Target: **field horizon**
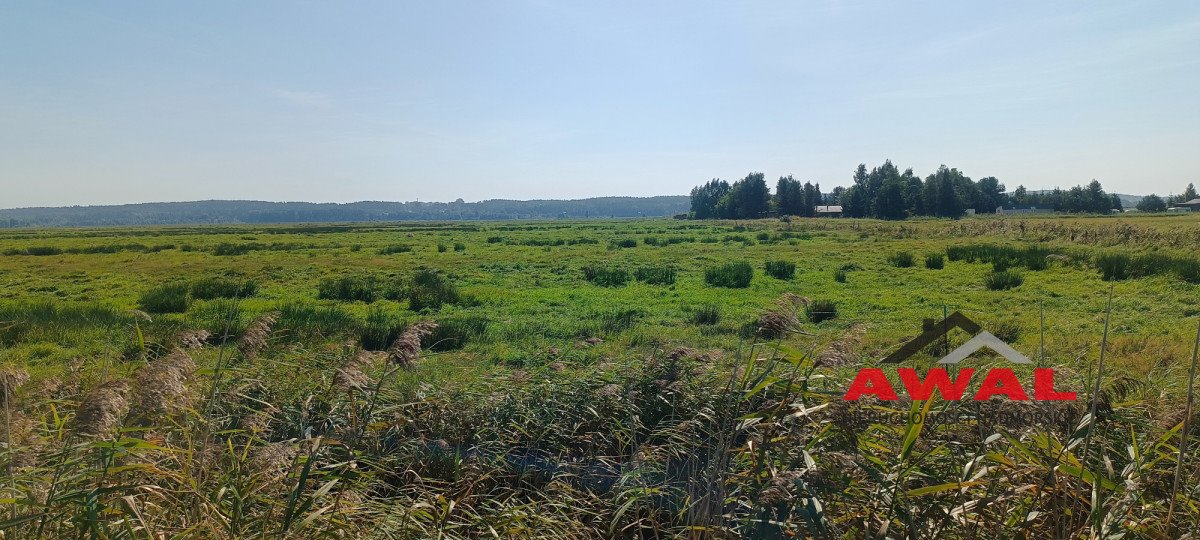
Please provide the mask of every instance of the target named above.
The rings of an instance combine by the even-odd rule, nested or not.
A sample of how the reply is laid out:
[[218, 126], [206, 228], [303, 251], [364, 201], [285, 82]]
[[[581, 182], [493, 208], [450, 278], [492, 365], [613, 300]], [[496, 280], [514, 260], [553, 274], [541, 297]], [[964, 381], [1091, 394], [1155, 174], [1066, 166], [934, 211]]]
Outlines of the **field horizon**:
[[[984, 526], [1019, 534], [1073, 537], [1111, 528], [1155, 536], [1200, 523], [1194, 454], [1182, 462], [1169, 454], [1188, 421], [1189, 373], [1200, 317], [1200, 215], [1144, 215], [906, 220], [802, 218], [724, 221], [658, 219], [239, 225], [15, 229], [0, 232], [0, 351], [6, 411], [8, 538], [36, 538], [92, 530], [104, 537], [205, 536], [474, 537], [492, 530], [505, 537], [861, 537], [884, 529], [965, 538]], [[1078, 393], [1072, 402], [989, 400], [986, 408], [954, 400], [843, 401], [857, 370], [878, 367], [903, 392], [897, 369], [879, 362], [933, 320], [960, 312], [1055, 374], [1057, 390]], [[957, 331], [898, 367], [929, 373], [938, 357], [972, 337]], [[968, 357], [972, 396], [987, 369], [1006, 366], [1002, 357], [983, 351]], [[1013, 367], [1031, 397], [1032, 367]], [[1099, 503], [1069, 495], [1093, 491]]]

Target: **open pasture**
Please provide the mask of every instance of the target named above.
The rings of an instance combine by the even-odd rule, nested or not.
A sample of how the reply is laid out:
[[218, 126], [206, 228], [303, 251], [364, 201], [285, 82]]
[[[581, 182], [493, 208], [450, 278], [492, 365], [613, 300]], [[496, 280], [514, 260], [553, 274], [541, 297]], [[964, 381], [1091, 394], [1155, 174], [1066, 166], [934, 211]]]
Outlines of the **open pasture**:
[[[1197, 459], [1188, 454], [1176, 480], [1178, 436], [1200, 311], [1200, 220], [1193, 216], [991, 219], [897, 221], [809, 219], [713, 222], [666, 220], [414, 223], [7, 230], [0, 232], [0, 359], [3, 370], [5, 473], [0, 509], [7, 538], [311, 537], [747, 537], [903, 535], [967, 538], [1002, 529], [1004, 536], [1077, 537], [1132, 531], [1139, 537], [1169, 537], [1200, 522]], [[860, 407], [919, 411], [923, 403], [846, 404], [840, 397], [857, 368], [870, 367], [920, 330], [922, 321], [961, 311], [1027, 355], [1060, 371], [1060, 385], [1080, 392], [1069, 428], [1056, 433], [1035, 425], [855, 423]], [[1111, 293], [1105, 372], [1101, 376], [1103, 423], [1086, 418]], [[933, 412], [961, 414], [977, 405], [930, 401]]]

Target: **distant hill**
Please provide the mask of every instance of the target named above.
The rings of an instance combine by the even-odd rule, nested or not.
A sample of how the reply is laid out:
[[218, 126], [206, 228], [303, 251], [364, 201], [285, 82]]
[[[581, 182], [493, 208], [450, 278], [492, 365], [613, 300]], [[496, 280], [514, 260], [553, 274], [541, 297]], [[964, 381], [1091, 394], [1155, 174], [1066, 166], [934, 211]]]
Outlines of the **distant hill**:
[[93, 206], [23, 208], [0, 210], [0, 227], [106, 226], [113, 225], [213, 224], [431, 220], [476, 220], [639, 217], [658, 217], [686, 213], [691, 205], [688, 196], [658, 196], [654, 197], [605, 197], [571, 200], [538, 200], [522, 201], [497, 199], [474, 202], [396, 202], [368, 201], [349, 203], [324, 203], [221, 200]]

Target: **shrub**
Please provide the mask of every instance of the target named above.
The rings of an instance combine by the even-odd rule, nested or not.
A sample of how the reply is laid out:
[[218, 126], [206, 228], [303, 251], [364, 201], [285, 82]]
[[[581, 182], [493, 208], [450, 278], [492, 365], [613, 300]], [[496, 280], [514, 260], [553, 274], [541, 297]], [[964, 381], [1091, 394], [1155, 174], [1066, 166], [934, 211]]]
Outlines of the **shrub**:
[[325, 278], [320, 281], [318, 288], [318, 299], [324, 299], [344, 301], [361, 301], [367, 303], [371, 303], [378, 299], [378, 288], [373, 276], [345, 276], [337, 278]]
[[47, 246], [37, 246], [33, 247], [25, 248], [25, 254], [33, 256], [48, 256], [61, 254], [64, 252], [60, 248]]
[[490, 244], [501, 243], [504, 241], [503, 237], [497, 236], [491, 236], [486, 239], [486, 242]]
[[1101, 273], [1104, 280], [1109, 281], [1127, 279], [1130, 275], [1130, 266], [1132, 261], [1129, 255], [1118, 253], [1108, 253], [1097, 256], [1095, 262], [1096, 266]]
[[360, 334], [360, 345], [367, 350], [386, 350], [399, 336], [405, 327], [405, 323], [392, 313], [378, 305], [371, 307], [367, 314], [364, 326]]
[[589, 316], [595, 323], [597, 328], [587, 330], [588, 334], [602, 333], [611, 334], [619, 333], [632, 327], [645, 313], [641, 310], [630, 308], [622, 309], [618, 308], [609, 310], [594, 312]]
[[887, 260], [893, 266], [900, 268], [905, 268], [914, 266], [915, 262], [913, 255], [908, 252], [898, 252], [889, 256]]
[[837, 308], [836, 303], [830, 300], [813, 300], [806, 308], [806, 315], [810, 322], [815, 324], [827, 320], [837, 318]]
[[460, 315], [436, 320], [438, 325], [433, 331], [422, 339], [423, 347], [433, 351], [444, 351], [460, 349], [468, 343], [483, 337], [487, 329], [489, 321], [485, 317], [473, 315]]
[[753, 276], [753, 269], [749, 262], [734, 262], [720, 266], [707, 268], [705, 272], [705, 282], [711, 286], [730, 288], [745, 288], [749, 286]]
[[833, 275], [836, 282], [841, 283], [845, 283], [847, 280], [848, 273], [846, 269], [839, 268], [834, 271]]
[[406, 253], [411, 252], [413, 248], [408, 245], [391, 245], [380, 249], [378, 253], [381, 255], [387, 255], [399, 253]]
[[789, 280], [793, 278], [795, 274], [796, 265], [792, 262], [780, 260], [770, 260], [765, 262], [765, 274], [781, 280]]
[[635, 248], [638, 244], [635, 239], [621, 239], [619, 240], [614, 240], [610, 242], [610, 246], [618, 248]]
[[244, 298], [254, 296], [258, 290], [258, 284], [251, 280], [239, 281], [217, 278], [207, 278], [192, 283], [190, 289], [192, 297], [197, 299], [208, 300], [219, 298]]
[[942, 254], [928, 254], [925, 258], [925, 267], [929, 269], [939, 269], [939, 270], [944, 268], [944, 258]]
[[213, 255], [218, 256], [230, 256], [243, 255], [251, 251], [256, 248], [251, 244], [235, 244], [226, 242], [222, 242], [213, 248]]
[[454, 251], [457, 252], [461, 252], [465, 251], [466, 247], [466, 245], [462, 243], [458, 243], [456, 242], [453, 246]]
[[1027, 246], [1022, 248], [984, 244], [960, 246], [951, 246], [947, 248], [946, 255], [950, 261], [958, 261], [992, 263], [995, 268], [1005, 270], [1011, 267], [1022, 266], [1030, 270], [1036, 271], [1045, 270], [1048, 266], [1047, 256], [1060, 253], [1040, 246]]
[[190, 299], [188, 295], [189, 289], [187, 285], [182, 283], [173, 283], [159, 286], [149, 290], [142, 294], [138, 301], [139, 309], [151, 313], [181, 313], [186, 312], [190, 304]]
[[719, 323], [721, 319], [721, 312], [719, 306], [715, 304], [704, 304], [695, 309], [692, 313], [690, 320], [693, 324], [702, 325], [715, 325]]
[[444, 243], [440, 243], [438, 244], [437, 245], [437, 250], [440, 254], [441, 253], [447, 252], [448, 248], [446, 244]]
[[664, 266], [662, 267], [644, 267], [636, 269], [634, 273], [634, 278], [638, 281], [653, 285], [671, 285], [675, 283], [676, 279], [676, 269]]
[[322, 306], [305, 302], [291, 302], [279, 308], [280, 314], [274, 329], [288, 334], [290, 338], [310, 342], [337, 336], [350, 336], [359, 329], [360, 323], [355, 317], [347, 312], [339, 305]]
[[607, 267], [587, 266], [582, 269], [585, 279], [590, 282], [596, 285], [606, 287], [615, 287], [624, 286], [630, 279], [629, 273], [623, 269], [612, 267]]
[[410, 311], [421, 311], [427, 309], [438, 310], [445, 304], [457, 304], [461, 302], [462, 298], [456, 286], [445, 276], [433, 269], [425, 268], [420, 268], [413, 277], [410, 282], [407, 292]]
[[1020, 286], [1023, 282], [1023, 277], [1018, 273], [1005, 270], [992, 273], [985, 278], [985, 285], [992, 290], [1005, 290]]

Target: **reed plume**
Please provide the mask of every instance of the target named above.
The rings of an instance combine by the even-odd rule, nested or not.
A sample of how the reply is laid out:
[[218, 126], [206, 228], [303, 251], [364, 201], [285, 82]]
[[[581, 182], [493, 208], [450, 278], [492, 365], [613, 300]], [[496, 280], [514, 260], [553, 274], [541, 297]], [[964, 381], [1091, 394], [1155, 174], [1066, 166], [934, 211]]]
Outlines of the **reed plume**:
[[373, 383], [365, 371], [370, 369], [375, 359], [373, 354], [367, 351], [359, 351], [354, 356], [335, 372], [333, 382], [335, 388], [344, 392], [365, 390]]
[[90, 436], [100, 436], [108, 433], [116, 427], [128, 408], [127, 396], [130, 385], [124, 380], [114, 380], [103, 384], [92, 390], [85, 398], [77, 410], [74, 422], [75, 431], [81, 435]]
[[274, 324], [280, 315], [278, 311], [272, 311], [261, 315], [250, 324], [243, 336], [238, 349], [243, 358], [247, 360], [252, 360], [258, 356], [266, 347]]
[[186, 383], [196, 369], [195, 363], [182, 349], [175, 349], [169, 354], [143, 367], [135, 374], [131, 403], [131, 414], [138, 419], [149, 419], [158, 414], [169, 411], [186, 393]]
[[388, 351], [388, 358], [390, 362], [404, 368], [411, 368], [421, 353], [421, 339], [437, 328], [437, 323], [430, 321], [422, 321], [407, 327], [393, 343]]

